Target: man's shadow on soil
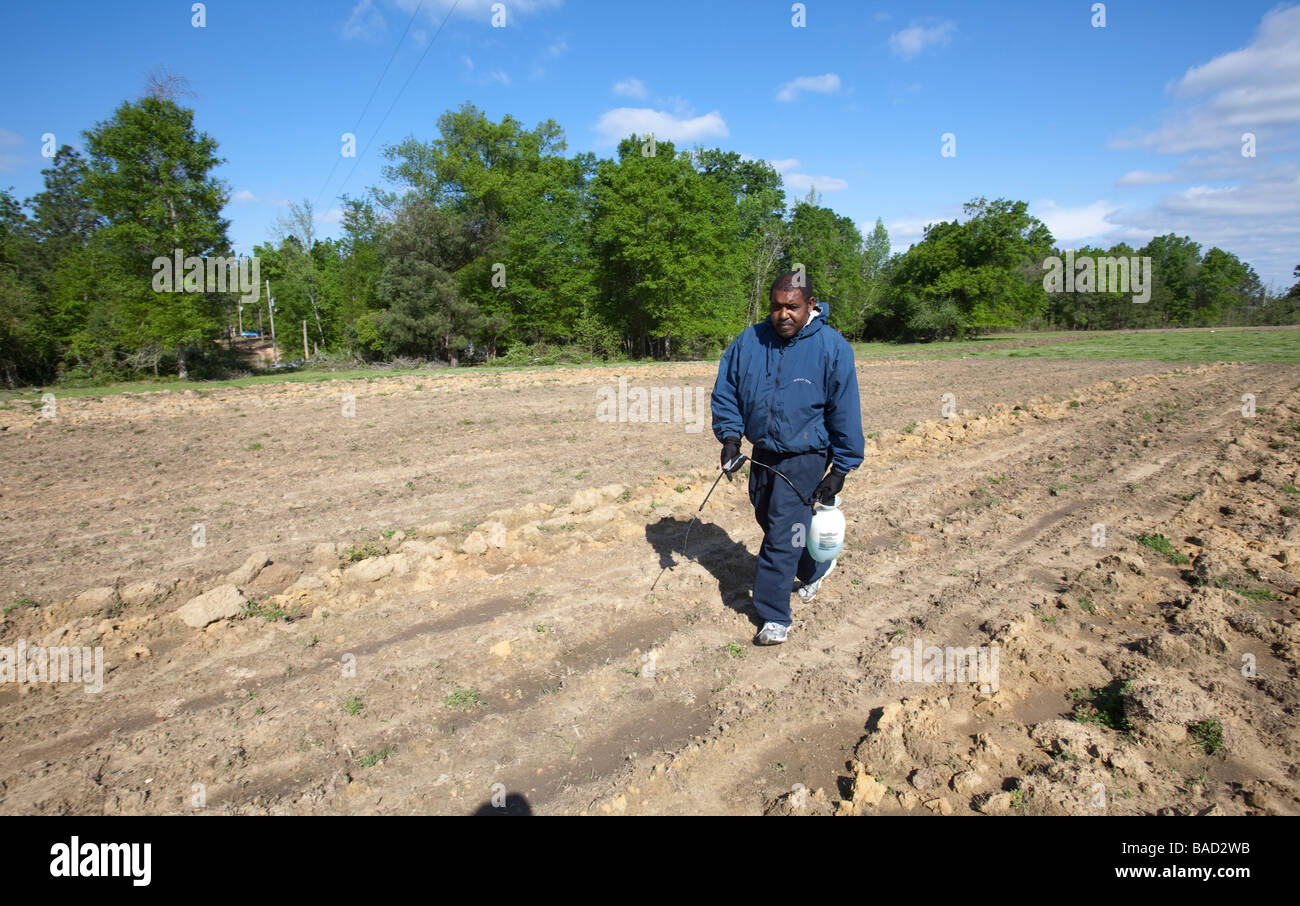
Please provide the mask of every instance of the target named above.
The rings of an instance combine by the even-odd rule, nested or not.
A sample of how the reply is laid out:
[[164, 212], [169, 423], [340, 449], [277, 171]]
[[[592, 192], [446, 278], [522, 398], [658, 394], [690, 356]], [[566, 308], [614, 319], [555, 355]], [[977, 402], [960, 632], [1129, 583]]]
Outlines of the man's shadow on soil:
[[730, 538], [726, 531], [712, 523], [697, 519], [692, 528], [690, 520], [663, 517], [656, 522], [646, 524], [646, 539], [659, 555], [660, 570], [653, 586], [658, 594], [671, 587], [674, 575], [693, 560], [702, 566], [718, 582], [718, 593], [724, 606], [749, 617], [755, 627], [763, 625], [752, 604], [752, 583], [758, 559], [745, 545]]

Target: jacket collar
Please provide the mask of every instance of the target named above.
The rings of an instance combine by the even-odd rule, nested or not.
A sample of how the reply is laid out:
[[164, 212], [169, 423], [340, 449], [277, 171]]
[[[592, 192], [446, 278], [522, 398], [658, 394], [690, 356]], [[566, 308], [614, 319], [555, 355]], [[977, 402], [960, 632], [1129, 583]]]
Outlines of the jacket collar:
[[801, 338], [809, 336], [818, 331], [825, 324], [825, 320], [821, 315], [821, 310], [813, 306], [808, 320], [802, 328], [787, 342], [792, 343]]
[[797, 333], [787, 340], [783, 339], [772, 326], [769, 318], [764, 318], [759, 324], [769, 337], [777, 344], [788, 345], [801, 338], [809, 336], [821, 329], [825, 322], [821, 309], [814, 307], [807, 322]]

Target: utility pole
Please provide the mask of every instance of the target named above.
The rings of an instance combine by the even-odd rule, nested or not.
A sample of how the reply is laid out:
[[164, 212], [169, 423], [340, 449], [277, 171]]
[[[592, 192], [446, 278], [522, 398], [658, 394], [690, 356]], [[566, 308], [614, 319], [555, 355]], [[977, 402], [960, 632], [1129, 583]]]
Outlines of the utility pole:
[[270, 280], [266, 280], [267, 288], [268, 307], [270, 315], [273, 355], [273, 364], [278, 364], [278, 351], [275, 326], [274, 321], [274, 301], [271, 295]]

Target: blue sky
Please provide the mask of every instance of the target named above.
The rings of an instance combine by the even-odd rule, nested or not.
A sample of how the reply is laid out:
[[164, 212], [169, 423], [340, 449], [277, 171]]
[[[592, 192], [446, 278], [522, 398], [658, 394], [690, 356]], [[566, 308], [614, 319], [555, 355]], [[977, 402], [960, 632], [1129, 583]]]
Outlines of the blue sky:
[[[232, 199], [225, 212], [238, 250], [267, 240], [290, 200], [314, 200], [322, 236], [337, 234], [338, 195], [381, 183], [382, 147], [408, 136], [434, 139], [438, 114], [471, 100], [495, 120], [508, 113], [529, 126], [550, 117], [564, 127], [569, 149], [611, 156], [621, 133], [651, 131], [682, 146], [717, 146], [775, 163], [793, 199], [815, 186], [824, 203], [868, 229], [882, 217], [897, 251], [918, 240], [925, 223], [961, 216], [962, 203], [981, 195], [1025, 200], [1065, 247], [1122, 240], [1138, 243], [1171, 231], [1232, 250], [1253, 264], [1267, 285], [1289, 287], [1300, 246], [1300, 5], [1264, 1], [1107, 3], [1101, 28], [1092, 2], [888, 3], [805, 0], [804, 27], [794, 27], [793, 2], [710, 0], [678, 4], [577, 0], [504, 0], [505, 27], [492, 27], [492, 0], [449, 0], [318, 0], [314, 2], [207, 2], [201, 29], [189, 2], [74, 3], [7, 4], [0, 14], [6, 49], [0, 119], [0, 182], [24, 199], [41, 190], [42, 135], [82, 148], [83, 132], [141, 93], [147, 72], [162, 66], [189, 79], [198, 126], [218, 140]], [[341, 134], [356, 131], [358, 158], [341, 158]], [[944, 133], [955, 136], [955, 157], [941, 154]], [[1255, 156], [1242, 156], [1245, 132], [1255, 135]]]

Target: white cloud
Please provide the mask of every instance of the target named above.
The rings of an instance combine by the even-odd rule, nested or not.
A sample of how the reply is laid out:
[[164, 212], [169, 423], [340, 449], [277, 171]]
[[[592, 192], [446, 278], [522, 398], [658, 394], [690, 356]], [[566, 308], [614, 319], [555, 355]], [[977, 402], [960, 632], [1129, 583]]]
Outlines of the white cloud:
[[781, 174], [784, 185], [788, 190], [804, 192], [814, 188], [819, 192], [841, 191], [848, 188], [848, 182], [839, 178], [827, 176], [814, 176], [798, 172], [800, 161], [794, 158], [767, 160], [768, 165]]
[[[455, 17], [478, 21], [489, 27], [493, 16], [492, 7], [495, 2], [504, 2], [506, 9], [506, 24], [508, 28], [515, 15], [526, 15], [556, 8], [562, 5], [563, 0], [459, 0], [455, 7]], [[454, 0], [425, 0], [423, 7], [425, 15], [430, 19], [440, 24], [452, 7]], [[408, 15], [418, 6], [421, 0], [396, 0], [396, 6]]]
[[844, 179], [826, 176], [815, 176], [791, 172], [782, 174], [783, 181], [787, 188], [797, 191], [806, 191], [814, 188], [819, 192], [840, 191], [848, 188], [848, 184]]
[[828, 73], [820, 76], [802, 76], [782, 85], [776, 96], [777, 101], [787, 102], [796, 100], [800, 92], [804, 91], [827, 94], [838, 91], [841, 86], [841, 81], [838, 75], [833, 73]]
[[1049, 200], [1031, 205], [1030, 212], [1046, 225], [1058, 243], [1065, 243], [1098, 237], [1114, 232], [1120, 225], [1111, 221], [1108, 216], [1118, 210], [1118, 206], [1102, 200], [1075, 207], [1062, 207]]
[[567, 52], [569, 48], [565, 39], [560, 38], [548, 45], [543, 54], [548, 58], [557, 58]]
[[245, 189], [235, 193], [232, 197], [232, 201], [244, 203], [258, 201], [257, 197], [249, 190]]
[[[1266, 12], [1248, 44], [1188, 69], [1170, 88], [1171, 105], [1154, 129], [1133, 131], [1110, 139], [1110, 148], [1141, 148], [1155, 153], [1181, 156], [1172, 181], [1191, 185], [1162, 197], [1147, 208], [1122, 213], [1128, 239], [1139, 243], [1170, 232], [1189, 236], [1206, 248], [1218, 245], [1252, 264], [1266, 284], [1289, 288], [1300, 237], [1300, 168], [1289, 157], [1300, 143], [1300, 5]], [[1256, 135], [1256, 158], [1241, 157], [1244, 132]], [[1134, 185], [1132, 173], [1120, 178]]]
[[487, 74], [486, 78], [487, 82], [500, 84], [507, 87], [511, 84], [508, 74], [501, 70], [493, 70]]
[[372, 0], [358, 0], [348, 17], [341, 27], [341, 34], [348, 39], [368, 41], [376, 41], [388, 31], [384, 18]]
[[318, 213], [313, 216], [314, 223], [333, 224], [342, 222], [343, 216], [343, 212], [341, 208], [333, 208], [324, 212]]
[[1194, 185], [1162, 197], [1151, 207], [1126, 213], [1124, 220], [1136, 242], [1145, 243], [1150, 237], [1171, 232], [1188, 236], [1202, 244], [1202, 253], [1214, 245], [1226, 249], [1254, 266], [1264, 282], [1284, 289], [1293, 283], [1292, 270], [1297, 263], [1296, 249], [1300, 247], [1300, 219], [1294, 215], [1300, 208], [1300, 166], [1288, 162], [1278, 166], [1243, 184], [1221, 187]]
[[468, 70], [473, 71], [475, 67], [474, 68], [474, 63], [471, 57], [467, 55], [462, 55], [462, 61]]
[[[1171, 214], [1218, 218], [1247, 219], [1272, 215], [1293, 215], [1300, 210], [1300, 174], [1288, 178], [1278, 173], [1271, 179], [1250, 184], [1224, 187], [1192, 186], [1161, 199], [1160, 206]], [[1300, 232], [1300, 223], [1290, 231]]]
[[681, 117], [670, 113], [649, 108], [635, 108], [621, 107], [608, 111], [601, 116], [594, 128], [605, 144], [614, 144], [632, 134], [641, 135], [652, 134], [658, 139], [688, 143], [713, 138], [722, 138], [730, 135], [722, 116], [716, 111], [697, 117]]
[[893, 34], [889, 37], [889, 44], [893, 52], [905, 61], [913, 59], [928, 47], [946, 45], [957, 28], [953, 20], [913, 20], [909, 27]]
[[0, 128], [0, 147], [10, 147], [22, 144], [22, 137], [16, 133]]
[[906, 251], [910, 246], [921, 241], [924, 237], [925, 228], [936, 223], [960, 219], [960, 209], [948, 214], [924, 218], [910, 217], [906, 219], [895, 220], [885, 224], [890, 240], [892, 253], [898, 253]]
[[1260, 145], [1267, 145], [1266, 136], [1277, 140], [1300, 125], [1300, 6], [1268, 12], [1262, 20], [1251, 43], [1244, 48], [1219, 56], [1200, 66], [1192, 67], [1172, 87], [1172, 95], [1190, 103], [1169, 113], [1162, 124], [1149, 132], [1113, 137], [1111, 147], [1148, 149], [1156, 152], [1176, 154], [1195, 151], [1230, 148], [1240, 150], [1243, 132], [1255, 132]]
[[1168, 183], [1177, 181], [1177, 177], [1171, 173], [1158, 173], [1142, 170], [1134, 170], [1124, 174], [1115, 182], [1116, 186], [1141, 186]]
[[[1032, 203], [1029, 213], [1045, 223], [1058, 243], [1069, 244], [1122, 231], [1124, 225], [1108, 218], [1120, 210], [1118, 206], [1103, 200], [1075, 207], [1063, 207], [1050, 200]], [[942, 222], [953, 221], [965, 222], [969, 215], [960, 206], [927, 218], [911, 217], [886, 223], [893, 252], [900, 252], [923, 239], [926, 227]], [[864, 236], [874, 227], [874, 223], [864, 230]]]
[[614, 85], [612, 90], [615, 95], [640, 99], [644, 99], [648, 97], [648, 92], [646, 86], [641, 80], [629, 77], [618, 82]]

